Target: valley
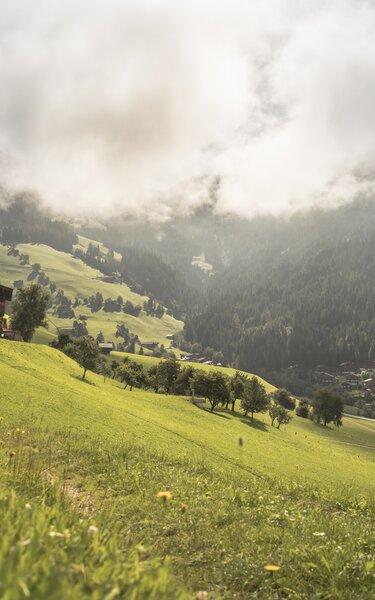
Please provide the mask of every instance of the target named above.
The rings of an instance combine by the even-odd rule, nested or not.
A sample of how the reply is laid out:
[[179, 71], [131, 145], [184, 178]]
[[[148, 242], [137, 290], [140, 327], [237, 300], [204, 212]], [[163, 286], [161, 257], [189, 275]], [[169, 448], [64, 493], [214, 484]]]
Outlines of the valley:
[[[373, 421], [333, 416], [326, 426], [314, 410], [318, 389], [356, 395], [371, 406], [372, 356], [360, 370], [355, 361], [338, 365], [322, 364], [312, 368], [294, 365], [274, 370], [285, 360], [282, 327], [291, 334], [291, 321], [280, 318], [278, 343], [274, 343], [275, 290], [282, 290], [282, 275], [275, 275], [280, 287], [271, 285], [261, 266], [271, 259], [258, 239], [259, 258], [245, 245], [255, 264], [241, 275], [242, 263], [228, 252], [210, 252], [217, 242], [209, 239], [205, 248], [200, 230], [187, 242], [190, 223], [179, 238], [169, 222], [160, 242], [153, 242], [152, 228], [148, 230], [149, 248], [132, 245], [131, 234], [122, 248], [112, 222], [94, 230], [52, 221], [56, 230], [70, 234], [46, 245], [49, 228], [32, 230], [33, 242], [16, 229], [4, 230], [0, 250], [1, 284], [16, 288], [10, 313], [17, 299], [17, 290], [32, 284], [50, 296], [46, 313], [48, 328], [37, 327], [31, 343], [0, 340], [0, 508], [1, 512], [0, 595], [5, 600], [23, 600], [28, 597], [73, 600], [77, 598], [194, 600], [301, 599], [370, 600], [374, 584], [374, 514], [375, 430]], [[244, 399], [254, 381], [265, 397], [248, 415]], [[254, 326], [261, 307], [264, 330], [257, 324], [257, 354], [249, 353], [244, 340]], [[91, 363], [79, 356], [79, 344], [92, 336], [95, 357]], [[274, 247], [273, 252], [298, 273], [292, 242], [286, 255]], [[295, 397], [285, 392], [287, 410], [277, 403], [281, 387], [290, 387]], [[366, 345], [371, 346], [372, 321], [358, 329], [366, 332]], [[273, 410], [284, 412], [285, 420], [272, 421]], [[303, 364], [309, 337], [308, 329], [300, 355]], [[206, 227], [216, 227], [216, 217], [206, 215]], [[111, 344], [100, 356], [97, 342]], [[172, 260], [169, 244], [181, 247]], [[356, 406], [345, 404], [345, 412], [359, 411]], [[247, 285], [257, 274], [260, 286]], [[304, 368], [312, 381], [300, 379]], [[232, 233], [240, 225], [225, 223]], [[280, 354], [281, 363], [267, 362]], [[255, 321], [245, 320], [249, 309]], [[168, 384], [168, 370], [175, 375]]]

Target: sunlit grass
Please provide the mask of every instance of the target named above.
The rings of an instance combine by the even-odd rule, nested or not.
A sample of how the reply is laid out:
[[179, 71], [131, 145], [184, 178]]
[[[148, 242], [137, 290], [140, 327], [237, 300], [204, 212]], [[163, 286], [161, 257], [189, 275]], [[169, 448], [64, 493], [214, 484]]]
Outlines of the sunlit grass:
[[89, 373], [90, 386], [80, 381], [80, 367], [51, 348], [3, 341], [0, 345], [0, 380], [3, 388], [0, 404], [0, 538], [0, 597], [9, 600], [25, 598], [29, 592], [31, 598], [194, 598], [199, 591], [207, 591], [215, 598], [301, 598], [371, 599], [375, 577], [372, 562], [373, 538], [374, 447], [373, 432], [362, 430], [345, 419], [342, 431], [326, 430], [297, 417], [282, 431], [274, 430], [265, 416], [251, 425], [240, 416], [222, 412], [213, 415], [192, 405], [187, 399], [138, 391], [126, 392], [116, 383]]

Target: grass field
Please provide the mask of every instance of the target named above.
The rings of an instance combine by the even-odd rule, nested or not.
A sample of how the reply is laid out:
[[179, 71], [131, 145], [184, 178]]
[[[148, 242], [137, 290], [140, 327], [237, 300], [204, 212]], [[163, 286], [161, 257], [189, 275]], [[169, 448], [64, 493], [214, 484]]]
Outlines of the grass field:
[[[102, 274], [71, 255], [44, 245], [20, 244], [16, 246], [22, 253], [30, 255], [30, 265], [40, 263], [43, 270], [47, 275], [58, 287], [63, 289], [66, 296], [71, 299], [88, 297], [98, 292], [102, 293], [104, 299], [111, 297], [113, 300], [122, 295], [124, 301], [128, 300], [135, 304], [143, 304], [146, 298], [131, 291], [127, 285], [107, 283], [100, 280]], [[161, 319], [149, 316], [142, 311], [138, 318], [122, 313], [107, 313], [103, 311], [92, 313], [90, 309], [85, 306], [79, 306], [76, 310], [77, 316], [82, 315], [87, 317], [87, 325], [89, 333], [95, 337], [102, 329], [106, 341], [116, 342], [115, 333], [117, 324], [123, 323], [144, 342], [151, 341], [167, 344], [166, 335], [175, 333], [182, 329], [183, 323], [168, 315], [164, 315]], [[0, 281], [6, 285], [12, 285], [14, 281], [22, 279], [25, 283], [30, 272], [30, 266], [21, 266], [17, 258], [12, 256], [7, 256], [7, 248], [0, 245]], [[60, 319], [49, 314], [51, 321], [49, 331], [53, 337], [58, 332], [54, 326], [65, 328], [70, 327], [73, 321], [68, 319]], [[46, 336], [45, 332], [39, 329], [34, 340], [44, 343]], [[88, 243], [87, 238], [80, 238], [82, 243]]]
[[[126, 391], [117, 383], [90, 373], [87, 384], [80, 379], [81, 368], [62, 354], [48, 347], [0, 341], [1, 420], [0, 503], [0, 597], [9, 600], [32, 598], [130, 598], [195, 598], [200, 590], [208, 593], [208, 598], [315, 599], [371, 599], [374, 587], [374, 500], [375, 432], [373, 426], [347, 417], [341, 430], [326, 429], [298, 417], [279, 431], [271, 427], [266, 416], [253, 422], [225, 411], [212, 414], [180, 397], [157, 395], [140, 390]], [[267, 564], [281, 569], [268, 572]], [[166, 491], [165, 499], [156, 495]]]

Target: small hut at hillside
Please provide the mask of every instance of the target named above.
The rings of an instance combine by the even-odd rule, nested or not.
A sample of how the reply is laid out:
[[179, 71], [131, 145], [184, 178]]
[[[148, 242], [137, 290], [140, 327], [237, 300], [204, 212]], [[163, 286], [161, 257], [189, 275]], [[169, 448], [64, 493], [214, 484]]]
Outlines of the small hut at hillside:
[[0, 338], [5, 339], [18, 341], [22, 341], [22, 337], [19, 332], [15, 331], [9, 329], [8, 320], [6, 316], [7, 304], [11, 302], [13, 293], [13, 289], [6, 286], [0, 284]]
[[10, 302], [12, 300], [13, 290], [13, 289], [8, 287], [1, 284], [0, 285], [0, 318], [4, 318], [5, 312], [6, 302]]

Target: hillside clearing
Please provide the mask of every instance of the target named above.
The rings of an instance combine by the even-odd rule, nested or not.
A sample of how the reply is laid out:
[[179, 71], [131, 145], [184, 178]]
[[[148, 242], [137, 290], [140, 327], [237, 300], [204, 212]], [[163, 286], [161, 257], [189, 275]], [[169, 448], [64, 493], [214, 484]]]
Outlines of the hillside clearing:
[[[18, 244], [17, 248], [21, 253], [29, 255], [30, 265], [38, 263], [51, 281], [64, 290], [64, 294], [71, 300], [77, 298], [82, 300], [98, 292], [102, 293], [104, 299], [122, 297], [124, 301], [128, 300], [135, 305], [144, 303], [147, 297], [134, 293], [125, 283], [108, 283], [101, 280], [103, 276], [99, 271], [88, 266], [68, 253], [58, 251], [48, 246], [33, 244]], [[86, 322], [89, 334], [95, 336], [102, 330], [106, 341], [119, 342], [115, 336], [116, 325], [123, 323], [129, 328], [130, 332], [137, 334], [142, 342], [148, 341], [166, 344], [166, 336], [182, 330], [183, 323], [166, 314], [159, 318], [149, 316], [142, 311], [138, 318], [122, 312], [109, 313], [102, 310], [94, 313], [86, 306], [80, 305], [75, 310], [77, 317], [81, 315], [87, 318]], [[1, 280], [3, 284], [12, 286], [15, 280], [23, 280], [25, 284], [32, 269], [29, 265], [20, 266], [17, 257], [7, 255], [7, 247], [0, 245]], [[73, 319], [60, 319], [49, 311], [48, 316], [50, 320], [49, 331], [52, 336], [56, 336], [58, 328], [67, 328], [72, 327]], [[39, 328], [36, 334], [35, 341], [44, 343], [45, 335]]]

